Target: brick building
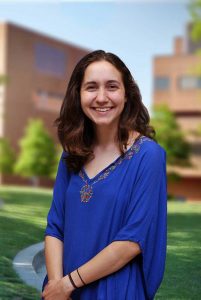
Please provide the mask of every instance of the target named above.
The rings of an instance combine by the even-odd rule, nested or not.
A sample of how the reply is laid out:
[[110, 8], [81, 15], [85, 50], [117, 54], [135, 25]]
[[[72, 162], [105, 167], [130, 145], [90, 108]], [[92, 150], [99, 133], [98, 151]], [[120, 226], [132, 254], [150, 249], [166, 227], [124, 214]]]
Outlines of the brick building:
[[190, 37], [191, 28], [188, 25], [186, 35], [184, 38], [180, 37], [176, 38], [174, 44], [174, 53], [171, 55], [156, 56], [153, 63], [154, 81], [154, 105], [165, 103], [173, 111], [180, 126], [184, 133], [185, 137], [191, 146], [191, 155], [190, 159], [191, 165], [190, 167], [179, 167], [175, 166], [168, 169], [176, 172], [180, 177], [180, 182], [169, 183], [168, 187], [169, 193], [181, 198], [192, 200], [201, 200], [201, 137], [197, 134], [199, 125], [201, 127], [201, 55], [197, 55], [197, 50], [201, 48], [201, 43], [193, 43]]
[[[18, 142], [22, 135], [29, 118], [41, 118], [44, 122], [46, 127], [56, 141], [56, 131], [53, 126], [53, 122], [57, 116], [61, 105], [70, 75], [75, 65], [79, 59], [89, 52], [89, 50], [80, 48], [49, 37], [6, 22], [0, 24], [0, 75], [6, 76], [7, 80], [6, 84], [0, 86], [0, 137], [6, 137], [17, 152], [19, 150]], [[2, 183], [16, 182], [17, 179], [6, 176], [2, 176]]]

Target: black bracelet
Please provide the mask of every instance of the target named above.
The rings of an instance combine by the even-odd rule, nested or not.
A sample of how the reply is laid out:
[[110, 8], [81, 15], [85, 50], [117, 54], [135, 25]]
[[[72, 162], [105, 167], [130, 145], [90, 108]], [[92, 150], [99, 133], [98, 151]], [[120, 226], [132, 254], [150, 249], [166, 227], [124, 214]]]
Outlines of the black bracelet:
[[83, 284], [86, 285], [86, 284], [83, 280], [77, 268], [77, 272]]
[[76, 290], [78, 288], [74, 282], [72, 278], [71, 273], [69, 273], [68, 276], [71, 282], [71, 283]]

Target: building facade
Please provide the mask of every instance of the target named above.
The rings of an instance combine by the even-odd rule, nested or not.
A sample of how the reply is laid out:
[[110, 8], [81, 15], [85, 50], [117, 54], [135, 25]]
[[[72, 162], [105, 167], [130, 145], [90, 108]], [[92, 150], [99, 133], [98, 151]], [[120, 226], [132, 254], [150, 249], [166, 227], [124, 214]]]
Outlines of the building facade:
[[[58, 115], [66, 90], [69, 78], [74, 67], [79, 60], [90, 51], [86, 49], [82, 49], [55, 39], [9, 23], [0, 23], [0, 75], [6, 78], [5, 84], [0, 84], [0, 137], [6, 137], [9, 141], [17, 153], [19, 150], [19, 139], [23, 136], [25, 128], [30, 118], [38, 118], [42, 119], [47, 129], [55, 140], [55, 142], [58, 142], [55, 128], [52, 124]], [[19, 183], [19, 178], [8, 176], [2, 176], [2, 183]]]
[[176, 38], [174, 44], [174, 53], [171, 55], [156, 56], [153, 62], [154, 84], [154, 92], [153, 96], [155, 105], [162, 104], [166, 104], [175, 115], [179, 125], [191, 147], [190, 166], [182, 167], [174, 166], [168, 167], [168, 171], [177, 173], [180, 177], [180, 181], [169, 182], [168, 187], [169, 193], [181, 199], [194, 200], [201, 200], [201, 55], [196, 52], [201, 48], [200, 43], [192, 43], [190, 36], [190, 26], [188, 26], [186, 35], [184, 38], [180, 37]]

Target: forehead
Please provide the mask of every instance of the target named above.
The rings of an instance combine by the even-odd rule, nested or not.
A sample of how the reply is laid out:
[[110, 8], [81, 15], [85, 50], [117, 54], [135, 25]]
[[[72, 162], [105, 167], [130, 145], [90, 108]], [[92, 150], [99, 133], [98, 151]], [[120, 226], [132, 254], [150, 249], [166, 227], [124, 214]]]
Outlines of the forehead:
[[122, 77], [120, 72], [115, 66], [110, 63], [106, 61], [98, 61], [90, 64], [86, 69], [84, 75], [83, 82], [88, 81], [89, 81], [110, 80], [122, 81]]

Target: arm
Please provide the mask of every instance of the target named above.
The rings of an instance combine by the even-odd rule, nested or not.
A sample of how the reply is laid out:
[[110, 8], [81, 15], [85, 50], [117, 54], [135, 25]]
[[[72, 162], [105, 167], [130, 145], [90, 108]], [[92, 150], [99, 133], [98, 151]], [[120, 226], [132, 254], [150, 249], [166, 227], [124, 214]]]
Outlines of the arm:
[[45, 239], [45, 258], [47, 271], [48, 277], [49, 280], [56, 279], [61, 279], [63, 276], [63, 268], [62, 264], [63, 254], [63, 242], [56, 238], [50, 236], [46, 236]]
[[[141, 252], [139, 245], [136, 243], [128, 241], [115, 241], [110, 244], [106, 247], [90, 260], [79, 268], [79, 272], [86, 285], [94, 281], [110, 274], [120, 269], [121, 268]], [[74, 289], [69, 279], [68, 275], [59, 280], [53, 281], [53, 283], [48, 285], [44, 292], [43, 291], [43, 296], [49, 300], [54, 300], [56, 296], [58, 300], [68, 299]], [[71, 273], [73, 280], [77, 287], [84, 286], [76, 270]]]
[[[47, 224], [45, 232], [45, 254], [46, 264], [48, 276], [48, 283], [44, 286], [44, 290], [42, 294], [45, 300], [54, 299], [52, 300], [68, 299], [70, 295], [66, 298], [63, 292], [59, 283], [63, 277], [63, 249], [64, 229], [65, 207], [65, 192], [67, 188], [68, 184], [68, 171], [66, 167], [64, 160], [63, 162], [64, 153], [63, 153], [58, 166], [58, 170], [54, 187], [53, 193], [53, 197], [50, 209], [47, 218]], [[51, 297], [48, 292], [50, 286], [52, 291], [56, 290], [54, 286], [58, 286], [62, 294], [61, 298], [57, 293]]]
[[[90, 283], [101, 278], [119, 270], [121, 268], [141, 252], [139, 245], [136, 243], [128, 241], [115, 241], [110, 244], [106, 247], [90, 260], [79, 268], [79, 272], [82, 278], [86, 284]], [[76, 286], [80, 287], [84, 285], [83, 284], [79, 277], [79, 275], [75, 269], [71, 274]], [[69, 281], [68, 276], [65, 276], [66, 284], [68, 287]]]
[[48, 279], [48, 283], [44, 290], [42, 294], [43, 299], [49, 299], [48, 296], [48, 289], [50, 288], [55, 292], [56, 288], [59, 289], [59, 293], [63, 290], [62, 294], [64, 295], [62, 296], [58, 295], [60, 294], [53, 295], [52, 299], [55, 299], [56, 296], [59, 299], [72, 300], [69, 297], [72, 291], [70, 289], [68, 294], [67, 292], [66, 294], [66, 290], [64, 290], [61, 279], [63, 278], [63, 243], [62, 241], [54, 237], [50, 236], [46, 236], [45, 239], [45, 258], [47, 271]]

